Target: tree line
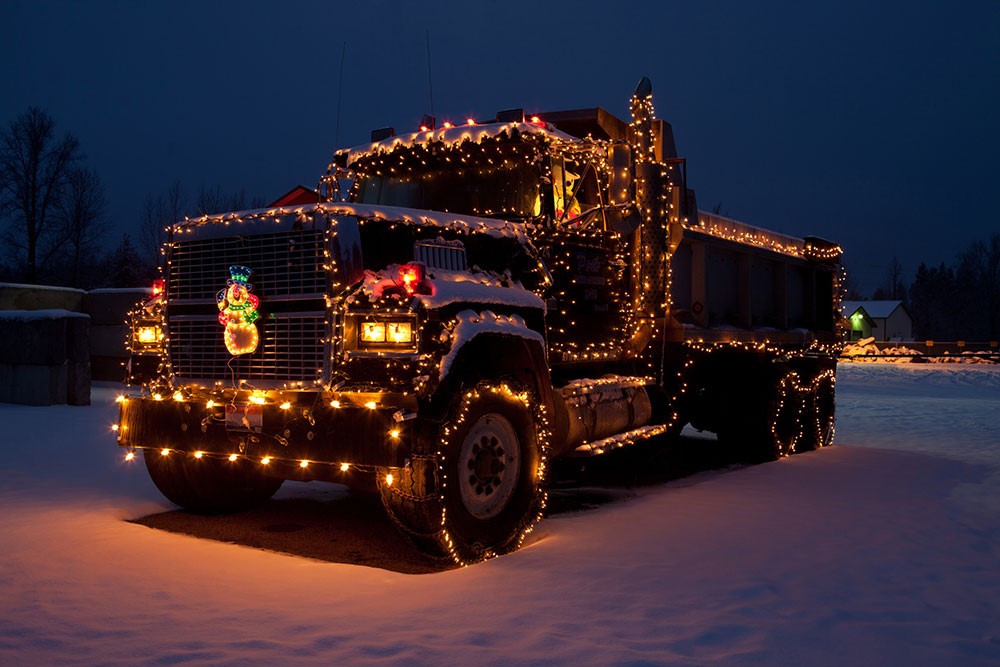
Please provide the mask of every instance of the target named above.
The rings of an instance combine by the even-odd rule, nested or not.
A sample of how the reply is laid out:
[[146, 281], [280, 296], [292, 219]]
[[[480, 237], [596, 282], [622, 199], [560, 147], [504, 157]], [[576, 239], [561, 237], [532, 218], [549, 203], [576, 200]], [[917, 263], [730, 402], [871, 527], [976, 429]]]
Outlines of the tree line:
[[[942, 262], [937, 266], [920, 263], [913, 279], [908, 285], [903, 278], [903, 268], [897, 257], [893, 257], [887, 268], [884, 283], [872, 293], [872, 300], [897, 300], [903, 302], [912, 318], [913, 334], [916, 339], [951, 341], [959, 340], [984, 342], [1000, 340], [1000, 233], [994, 233], [988, 239], [974, 241], [949, 264]], [[849, 281], [847, 297], [852, 300], [865, 300]]]
[[16, 282], [92, 289], [102, 287], [133, 287], [148, 284], [157, 272], [166, 227], [186, 217], [260, 207], [267, 202], [246, 196], [245, 191], [227, 192], [217, 186], [201, 186], [194, 197], [188, 200], [177, 181], [163, 192], [147, 196], [138, 223], [131, 226], [134, 235], [125, 231], [118, 240], [111, 239], [113, 226], [108, 216], [108, 199], [98, 171], [86, 165], [86, 157], [77, 138], [70, 132], [58, 134], [55, 121], [45, 110], [31, 106], [0, 132], [0, 282]]
[[[267, 202], [247, 196], [244, 190], [229, 193], [218, 187], [201, 186], [193, 198], [187, 198], [179, 181], [146, 198], [137, 223], [116, 242], [109, 240], [112, 226], [107, 214], [108, 201], [99, 173], [87, 166], [79, 141], [70, 132], [58, 135], [55, 122], [42, 108], [30, 107], [0, 133], [0, 281], [67, 286], [88, 289], [100, 287], [131, 287], [147, 284], [156, 275], [167, 227], [185, 217], [262, 207]], [[885, 284], [874, 292], [873, 299], [903, 300], [911, 314], [915, 337], [942, 340], [997, 340], [1000, 336], [1000, 234], [993, 234], [989, 239], [972, 243], [952, 265], [919, 266], [910, 285], [904, 283], [902, 266], [895, 256], [889, 264]], [[849, 298], [858, 299], [857, 290], [849, 288]]]

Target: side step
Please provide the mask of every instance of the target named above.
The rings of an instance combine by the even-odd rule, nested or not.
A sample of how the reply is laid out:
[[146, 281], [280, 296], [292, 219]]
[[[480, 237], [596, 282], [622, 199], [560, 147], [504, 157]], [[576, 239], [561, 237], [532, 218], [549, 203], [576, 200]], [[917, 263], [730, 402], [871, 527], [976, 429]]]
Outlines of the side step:
[[649, 425], [592, 442], [582, 444], [574, 450], [573, 456], [580, 457], [595, 456], [626, 447], [637, 444], [649, 438], [665, 433], [669, 428], [665, 425]]

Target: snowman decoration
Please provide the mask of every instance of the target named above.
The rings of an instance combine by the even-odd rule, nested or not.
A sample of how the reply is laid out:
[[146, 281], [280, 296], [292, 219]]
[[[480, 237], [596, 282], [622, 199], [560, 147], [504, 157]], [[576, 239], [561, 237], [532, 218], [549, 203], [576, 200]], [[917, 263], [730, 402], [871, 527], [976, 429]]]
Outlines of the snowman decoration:
[[259, 343], [259, 334], [255, 322], [260, 316], [258, 310], [259, 298], [252, 293], [253, 285], [247, 282], [253, 270], [244, 266], [235, 265], [229, 267], [231, 277], [227, 282], [227, 287], [217, 293], [217, 304], [220, 311], [219, 322], [225, 327], [224, 340], [227, 350], [234, 356], [255, 352]]

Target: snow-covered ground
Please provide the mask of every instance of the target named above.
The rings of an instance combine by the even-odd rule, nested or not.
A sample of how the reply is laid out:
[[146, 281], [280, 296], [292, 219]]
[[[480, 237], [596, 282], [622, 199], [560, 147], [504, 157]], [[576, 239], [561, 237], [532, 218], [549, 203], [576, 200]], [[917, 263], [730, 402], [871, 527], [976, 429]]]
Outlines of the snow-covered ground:
[[[108, 427], [114, 419], [113, 386], [97, 387], [93, 407], [0, 407], [0, 664], [5, 665], [696, 665], [1000, 665], [1000, 366], [943, 367], [841, 364], [837, 446], [768, 464], [707, 472], [635, 490], [627, 500], [547, 518], [520, 552], [473, 567], [421, 575], [315, 560], [156, 530], [125, 521], [170, 508], [147, 480], [142, 464], [124, 464]], [[280, 494], [308, 494], [309, 485], [296, 485]]]

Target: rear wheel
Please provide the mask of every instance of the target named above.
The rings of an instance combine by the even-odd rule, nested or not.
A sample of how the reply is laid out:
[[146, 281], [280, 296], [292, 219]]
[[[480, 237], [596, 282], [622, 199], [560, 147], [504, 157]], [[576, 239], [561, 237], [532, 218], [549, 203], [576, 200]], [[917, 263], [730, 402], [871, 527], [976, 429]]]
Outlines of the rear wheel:
[[740, 393], [733, 396], [727, 407], [732, 413], [720, 423], [718, 434], [720, 443], [729, 456], [753, 463], [772, 461], [790, 454], [799, 449], [802, 439], [802, 425], [803, 398], [797, 383], [797, 376], [794, 372], [788, 371], [772, 380], [767, 373], [761, 372], [745, 380]]
[[[544, 505], [542, 444], [536, 424], [535, 404], [529, 395], [501, 383], [481, 383], [471, 390], [465, 390], [435, 434], [436, 451], [432, 457], [412, 459], [409, 469], [382, 471], [379, 476], [379, 487], [386, 510], [405, 534], [426, 551], [466, 564], [515, 550], [540, 517]], [[389, 473], [393, 475], [393, 483], [387, 483]]]
[[232, 461], [208, 457], [196, 458], [184, 452], [173, 452], [165, 456], [157, 450], [145, 449], [144, 454], [145, 465], [153, 482], [164, 496], [184, 509], [195, 513], [217, 514], [241, 511], [262, 503], [271, 498], [283, 483], [282, 479], [263, 475], [247, 460]]
[[810, 443], [812, 448], [829, 446], [833, 443], [835, 427], [835, 377], [832, 371], [827, 371], [819, 375], [814, 381], [812, 393], [813, 398], [810, 412], [806, 420], [805, 437]]

